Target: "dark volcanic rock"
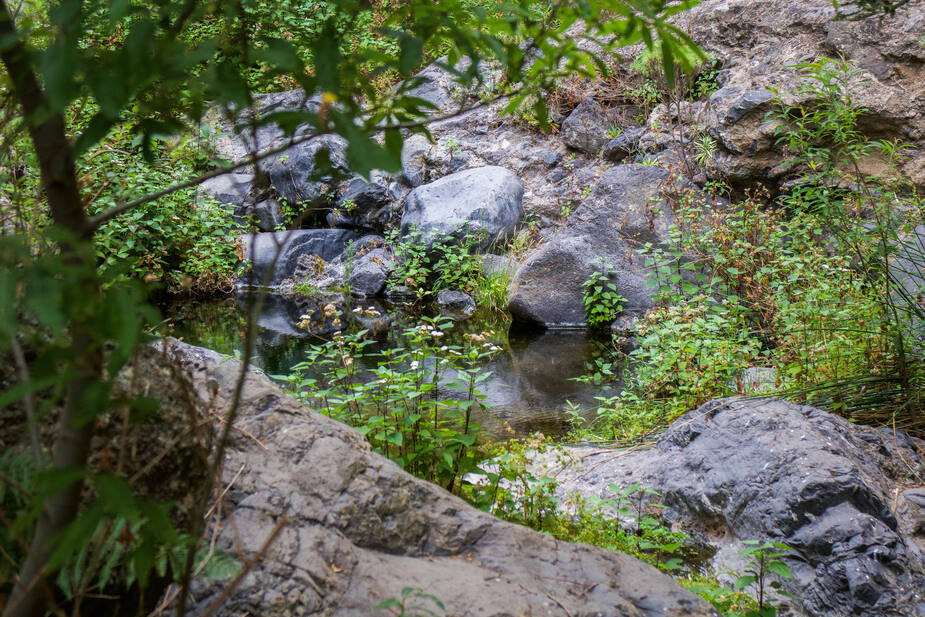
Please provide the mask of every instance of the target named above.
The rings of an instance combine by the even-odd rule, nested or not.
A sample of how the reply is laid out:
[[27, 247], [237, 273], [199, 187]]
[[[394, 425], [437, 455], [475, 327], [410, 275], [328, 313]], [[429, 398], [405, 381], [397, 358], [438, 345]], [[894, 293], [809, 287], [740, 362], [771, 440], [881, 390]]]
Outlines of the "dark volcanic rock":
[[596, 269], [607, 268], [611, 270], [617, 291], [625, 298], [624, 310], [640, 310], [652, 306], [651, 293], [646, 286], [646, 271], [643, 267], [643, 258], [636, 252], [646, 243], [658, 244], [666, 239], [669, 226], [675, 217], [660, 194], [669, 178], [669, 172], [659, 167], [646, 165], [618, 165], [606, 171], [588, 196], [571, 215], [565, 225], [523, 261], [515, 274], [510, 291], [509, 309], [516, 320], [546, 327], [583, 326], [585, 322], [582, 285]]
[[[331, 261], [343, 253], [348, 242], [356, 241], [360, 236], [355, 232], [339, 229], [309, 229], [269, 233], [249, 234], [242, 237], [242, 243], [245, 253], [245, 262], [253, 266], [253, 274], [244, 271], [239, 277], [239, 283], [256, 285], [277, 286], [294, 275], [299, 265], [299, 258], [304, 255], [316, 255], [325, 261]], [[272, 273], [267, 274], [272, 267]]]
[[629, 128], [624, 130], [620, 135], [608, 141], [604, 146], [602, 155], [606, 159], [618, 163], [636, 153], [641, 138], [645, 132], [645, 128]]
[[[326, 191], [331, 191], [339, 179], [348, 174], [346, 159], [346, 143], [342, 138], [334, 136], [323, 136], [294, 146], [278, 155], [269, 158], [265, 164], [265, 170], [272, 186], [281, 198], [285, 199], [291, 207], [297, 204], [315, 204], [324, 200]], [[321, 165], [323, 156], [327, 156], [329, 165]]]
[[513, 233], [522, 216], [523, 185], [514, 174], [503, 168], [490, 166], [461, 171], [415, 189], [407, 197], [404, 215], [401, 220], [401, 235], [406, 236], [417, 231], [428, 246], [438, 239], [449, 236], [461, 240], [470, 233], [474, 236], [480, 249], [486, 249]]
[[914, 486], [925, 470], [925, 445], [900, 432], [856, 426], [825, 411], [776, 400], [730, 399], [712, 402], [679, 418], [650, 451], [629, 452], [615, 457], [612, 449], [583, 457], [582, 463], [557, 475], [561, 492], [606, 495], [611, 482], [624, 487], [636, 481], [661, 493], [666, 517], [697, 538], [717, 546], [717, 568], [735, 561], [744, 540], [772, 540], [785, 543], [795, 550], [786, 560], [795, 577], [783, 585], [800, 599], [808, 613], [820, 617], [906, 617], [925, 614], [925, 501]]
[[[407, 587], [418, 588], [439, 598], [453, 617], [487, 617], [557, 615], [652, 617], [703, 617], [715, 614], [710, 607], [653, 567], [622, 554], [565, 542], [497, 519], [474, 508], [435, 485], [414, 478], [374, 452], [360, 434], [313, 411], [285, 394], [263, 375], [253, 371], [248, 375], [224, 468], [224, 519], [218, 532], [217, 549], [252, 558], [279, 526], [279, 535], [240, 583], [228, 590], [228, 581], [196, 582], [190, 607], [192, 616], [203, 614], [212, 602], [222, 598], [217, 616], [249, 614], [276, 617], [287, 615], [363, 616], [376, 614], [373, 607]], [[180, 380], [191, 385], [200, 409], [225, 414], [232, 396], [240, 364], [214, 352], [171, 341], [167, 351], [178, 370], [157, 372], [164, 383], [152, 393], [176, 391]]]

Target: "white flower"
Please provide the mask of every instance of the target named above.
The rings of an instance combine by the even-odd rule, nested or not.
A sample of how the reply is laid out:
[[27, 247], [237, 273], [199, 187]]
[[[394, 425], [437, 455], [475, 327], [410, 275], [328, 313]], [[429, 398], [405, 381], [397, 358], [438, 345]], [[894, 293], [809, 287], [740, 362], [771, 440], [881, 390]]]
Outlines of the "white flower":
[[445, 346], [441, 346], [439, 350], [443, 352], [449, 351], [448, 350], [448, 346], [444, 345]]
[[358, 307], [355, 308], [351, 311], [355, 314], [360, 314], [363, 310], [362, 308]]
[[444, 336], [444, 332], [437, 330], [431, 331], [431, 335], [436, 338], [440, 338], [440, 337]]
[[502, 348], [496, 345], [494, 345], [489, 349], [492, 351], [501, 351], [502, 349]]
[[410, 366], [411, 370], [417, 370], [419, 366], [419, 362], [416, 360], [414, 361], [412, 361]]

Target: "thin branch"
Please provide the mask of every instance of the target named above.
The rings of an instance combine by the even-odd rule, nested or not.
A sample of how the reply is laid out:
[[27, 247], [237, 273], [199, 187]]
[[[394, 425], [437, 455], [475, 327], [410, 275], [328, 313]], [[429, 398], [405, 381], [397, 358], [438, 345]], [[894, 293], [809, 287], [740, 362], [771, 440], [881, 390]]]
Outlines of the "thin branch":
[[232, 592], [257, 564], [264, 559], [271, 546], [285, 527], [289, 522], [289, 516], [283, 516], [273, 529], [259, 550], [247, 561], [242, 569], [238, 574], [208, 606], [205, 610], [201, 613], [202, 617], [213, 617], [222, 607]]

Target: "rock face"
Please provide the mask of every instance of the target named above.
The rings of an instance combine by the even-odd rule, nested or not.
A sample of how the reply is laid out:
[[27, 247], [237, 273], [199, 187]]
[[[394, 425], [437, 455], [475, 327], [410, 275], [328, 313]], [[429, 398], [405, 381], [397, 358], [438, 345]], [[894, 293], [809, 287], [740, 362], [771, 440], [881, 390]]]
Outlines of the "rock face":
[[652, 304], [650, 291], [646, 287], [646, 271], [643, 267], [643, 259], [636, 251], [646, 243], [657, 244], [665, 240], [674, 216], [660, 194], [671, 176], [669, 172], [659, 167], [644, 165], [617, 165], [604, 172], [599, 182], [561, 228], [522, 263], [515, 274], [510, 290], [509, 309], [516, 320], [546, 327], [584, 326], [586, 322], [582, 286], [594, 270], [609, 269], [618, 292], [625, 298], [624, 309], [631, 311], [649, 308]]
[[523, 185], [514, 174], [500, 167], [490, 166], [457, 172], [426, 185], [416, 188], [407, 197], [404, 214], [401, 220], [401, 234], [406, 237], [417, 231], [428, 246], [438, 239], [449, 236], [461, 241], [468, 235], [472, 235], [478, 248], [486, 249], [513, 233], [522, 216]]
[[[264, 376], [251, 371], [247, 379], [224, 469], [224, 516], [216, 547], [245, 559], [255, 555], [276, 529], [276, 538], [244, 579], [222, 599], [228, 581], [195, 583], [190, 614], [204, 614], [212, 601], [220, 600], [219, 616], [257, 614], [269, 617], [288, 615], [350, 616], [379, 614], [373, 608], [388, 597], [399, 597], [404, 587], [420, 588], [446, 604], [446, 614], [461, 617], [492, 617], [559, 614], [642, 617], [693, 617], [715, 615], [710, 607], [654, 568], [622, 554], [564, 542], [494, 518], [465, 504], [436, 486], [416, 479], [372, 451], [359, 433], [314, 412], [284, 394]], [[177, 390], [177, 380], [189, 382], [202, 409], [226, 413], [240, 365], [226, 356], [173, 341], [166, 350], [179, 370], [158, 372], [165, 384], [153, 393]]]
[[253, 273], [244, 272], [239, 276], [238, 283], [254, 285], [278, 286], [295, 274], [299, 265], [299, 258], [304, 255], [316, 255], [325, 261], [331, 261], [343, 253], [348, 242], [356, 241], [360, 238], [359, 234], [351, 231], [338, 229], [310, 229], [269, 233], [249, 234], [242, 237], [242, 244], [245, 252], [244, 261], [252, 266]]
[[[265, 171], [273, 187], [281, 198], [285, 199], [292, 207], [298, 204], [316, 204], [324, 200], [326, 191], [332, 191], [339, 178], [348, 174], [345, 151], [346, 143], [343, 139], [335, 136], [323, 136], [294, 146], [283, 153], [269, 158], [265, 165]], [[328, 170], [321, 165], [320, 157], [326, 155], [329, 161]]]
[[[903, 165], [903, 171], [920, 187], [925, 186], [925, 48], [921, 44], [921, 34], [925, 29], [925, 4], [920, 0], [913, 0], [891, 18], [835, 21], [832, 3], [827, 0], [768, 0], [757, 3], [747, 0], [707, 0], [679, 17], [680, 27], [724, 66], [719, 82], [722, 87], [713, 95], [697, 121], [717, 138], [720, 148], [712, 161], [720, 173], [733, 180], [778, 183], [787, 180], [778, 166], [784, 157], [774, 144], [774, 123], [764, 119], [773, 106], [768, 86], [778, 89], [788, 103], [806, 103], [807, 95], [793, 95], [803, 79], [792, 65], [824, 56], [835, 58], [843, 56], [864, 71], [852, 83], [852, 93], [857, 104], [868, 109], [859, 119], [860, 129], [872, 139], [901, 139], [918, 149]], [[878, 172], [878, 165], [872, 161], [869, 171]]]
[[652, 449], [615, 456], [612, 449], [585, 456], [581, 464], [558, 475], [561, 492], [607, 495], [610, 482], [624, 487], [636, 481], [661, 493], [666, 517], [699, 539], [718, 547], [717, 564], [734, 563], [744, 539], [769, 539], [789, 544], [795, 551], [786, 559], [795, 577], [783, 585], [798, 597], [809, 614], [821, 617], [907, 617], [925, 614], [925, 504], [919, 479], [925, 467], [925, 444], [902, 433], [856, 426], [822, 410], [775, 400], [730, 399], [712, 402], [678, 419]]
[[586, 99], [577, 106], [561, 124], [560, 133], [562, 140], [569, 146], [594, 156], [600, 153], [601, 149], [608, 140], [608, 133], [610, 122], [599, 103], [591, 99]]

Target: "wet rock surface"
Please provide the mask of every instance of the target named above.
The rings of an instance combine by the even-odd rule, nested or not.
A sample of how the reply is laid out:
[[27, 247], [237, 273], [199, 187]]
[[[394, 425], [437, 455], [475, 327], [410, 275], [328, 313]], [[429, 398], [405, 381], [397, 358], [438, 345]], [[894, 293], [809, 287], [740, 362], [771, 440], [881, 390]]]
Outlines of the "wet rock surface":
[[708, 404], [679, 418], [650, 451], [574, 450], [582, 462], [557, 474], [560, 492], [609, 496], [609, 485], [627, 486], [636, 481], [661, 493], [667, 519], [701, 541], [719, 549], [713, 563], [721, 573], [725, 565], [740, 570], [744, 564], [737, 562], [742, 540], [769, 539], [790, 545], [795, 551], [786, 558], [795, 578], [783, 581], [786, 589], [798, 597], [807, 614], [825, 617], [845, 616], [890, 617], [925, 615], [925, 504], [919, 479], [925, 471], [925, 444], [897, 431], [856, 426], [825, 411], [778, 400], [725, 399]]
[[463, 320], [469, 318], [476, 312], [476, 304], [473, 298], [467, 293], [457, 290], [441, 290], [437, 296], [437, 304], [442, 314], [457, 320]]
[[[648, 617], [715, 616], [707, 605], [654, 568], [622, 554], [558, 541], [549, 536], [499, 521], [430, 484], [414, 478], [373, 452], [357, 432], [309, 410], [283, 393], [264, 376], [251, 371], [245, 384], [241, 407], [224, 469], [226, 516], [216, 544], [219, 549], [243, 556], [254, 556], [276, 528], [279, 534], [247, 576], [222, 600], [217, 615], [373, 615], [373, 607], [386, 598], [399, 596], [403, 587], [418, 587], [439, 598], [447, 607], [447, 613], [461, 617], [559, 614]], [[202, 407], [225, 411], [239, 371], [239, 363], [219, 354], [173, 341], [166, 349], [178, 370], [154, 373], [164, 380], [161, 391], [175, 391], [178, 378], [189, 383]], [[203, 614], [227, 586], [224, 582], [194, 584], [191, 615]]]

